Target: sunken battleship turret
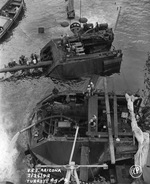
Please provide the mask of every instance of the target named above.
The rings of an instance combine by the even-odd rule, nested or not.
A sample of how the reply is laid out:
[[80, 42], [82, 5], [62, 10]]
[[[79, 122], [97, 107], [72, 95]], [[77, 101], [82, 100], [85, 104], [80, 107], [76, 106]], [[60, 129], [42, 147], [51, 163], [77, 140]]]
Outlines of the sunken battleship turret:
[[29, 74], [31, 69], [42, 68], [43, 75], [44, 75], [59, 79], [67, 79], [67, 80], [80, 78], [81, 77], [90, 77], [94, 75], [108, 76], [114, 73], [120, 73], [120, 68], [122, 60], [122, 50], [116, 50], [112, 45], [114, 38], [114, 34], [112, 28], [109, 28], [107, 23], [101, 24], [96, 23], [96, 25], [94, 28], [93, 24], [83, 24], [83, 28], [78, 22], [75, 22], [70, 25], [70, 30], [75, 34], [72, 36], [64, 35], [59, 38], [51, 39], [41, 50], [40, 57], [35, 65], [32, 60], [28, 65], [26, 60], [24, 65], [19, 64], [15, 64], [15, 66], [11, 67], [7, 67], [0, 69], [0, 73], [4, 73], [9, 72], [14, 73], [20, 70], [22, 71], [26, 70]]
[[51, 63], [50, 67], [45, 67], [44, 71], [47, 73], [45, 74], [55, 78], [68, 79], [80, 78], [82, 76], [90, 76], [94, 74], [100, 75], [102, 76], [120, 72], [120, 67], [122, 59], [122, 54], [121, 50], [115, 50], [115, 48], [112, 49], [112, 43], [114, 39], [114, 34], [112, 28], [109, 28], [107, 23], [105, 24], [99, 24], [97, 23], [95, 27], [91, 24], [83, 24], [82, 29], [81, 26], [78, 22], [74, 22], [74, 23], [70, 25], [70, 28], [75, 34], [72, 36], [65, 35], [60, 38], [50, 40], [44, 47], [41, 51], [40, 56], [42, 62], [48, 61]]

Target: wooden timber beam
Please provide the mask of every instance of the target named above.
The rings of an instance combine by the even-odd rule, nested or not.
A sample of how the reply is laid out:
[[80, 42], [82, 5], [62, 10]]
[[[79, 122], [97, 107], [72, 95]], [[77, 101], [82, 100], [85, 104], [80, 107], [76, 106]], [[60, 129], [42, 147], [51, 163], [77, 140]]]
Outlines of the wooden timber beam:
[[[81, 148], [81, 152], [80, 165], [88, 165], [89, 163], [89, 147], [85, 146], [82, 146]], [[86, 167], [82, 167], [84, 168], [80, 168], [80, 180], [84, 181], [88, 181], [88, 168]]]
[[107, 87], [107, 80], [105, 76], [104, 78], [104, 82], [105, 98], [106, 109], [107, 117], [107, 125], [108, 129], [109, 143], [110, 152], [111, 162], [113, 164], [115, 164], [115, 158], [114, 145], [112, 131], [111, 117], [110, 114], [110, 107], [108, 94]]
[[[89, 97], [88, 102], [88, 122], [91, 122], [90, 121], [94, 114], [97, 118], [98, 116], [98, 96], [96, 95]], [[93, 131], [96, 132], [98, 131], [98, 122], [96, 122], [96, 126]], [[88, 132], [91, 133], [92, 131], [91, 132], [91, 128], [90, 124], [88, 123]]]
[[117, 98], [115, 93], [114, 96], [114, 102], [113, 100], [114, 104], [114, 132], [115, 138], [118, 138], [118, 120], [117, 107]]

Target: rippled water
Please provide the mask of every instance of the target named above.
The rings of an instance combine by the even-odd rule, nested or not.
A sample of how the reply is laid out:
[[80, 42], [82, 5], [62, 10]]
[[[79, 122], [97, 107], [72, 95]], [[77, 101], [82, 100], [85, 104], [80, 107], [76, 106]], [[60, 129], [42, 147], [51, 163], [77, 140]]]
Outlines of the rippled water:
[[[147, 57], [147, 53], [150, 49], [150, 0], [118, 0], [114, 1], [106, 0], [82, 0], [81, 15], [88, 18], [89, 22], [108, 22], [110, 26], [114, 27], [117, 16], [117, 7], [121, 6], [122, 7], [116, 31], [115, 32], [115, 39], [114, 44], [117, 48], [122, 49], [124, 55], [120, 75], [114, 75], [114, 83], [116, 90], [120, 90], [123, 92], [137, 92], [138, 90], [142, 94], [142, 90], [145, 88], [144, 83], [144, 68]], [[41, 48], [53, 37], [57, 37], [66, 32], [70, 33], [69, 28], [62, 28], [59, 23], [66, 20], [66, 4], [65, 0], [25, 0], [26, 5], [26, 9], [24, 14], [18, 25], [6, 36], [6, 40], [0, 44], [0, 68], [14, 58], [18, 59], [20, 55], [24, 54], [29, 57], [32, 52], [36, 52], [39, 53]], [[52, 89], [54, 85], [50, 79], [41, 78], [40, 80], [26, 80], [14, 82], [8, 82], [0, 83], [1, 95], [1, 106], [0, 104], [1, 113], [4, 117], [3, 123], [5, 123], [5, 127], [11, 137], [19, 130], [26, 126], [28, 115], [37, 102], [44, 96], [45, 92]], [[75, 0], [76, 21], [80, 16], [80, 1]], [[38, 28], [42, 26], [45, 28], [45, 34], [38, 34]], [[0, 0], [0, 6], [7, 1], [5, 0]], [[26, 139], [23, 135], [22, 142]]]

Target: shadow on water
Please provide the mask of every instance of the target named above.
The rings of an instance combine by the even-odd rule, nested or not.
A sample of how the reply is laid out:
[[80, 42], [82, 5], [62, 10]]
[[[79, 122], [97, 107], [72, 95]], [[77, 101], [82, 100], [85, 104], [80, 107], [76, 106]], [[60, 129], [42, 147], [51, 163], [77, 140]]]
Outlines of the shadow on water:
[[0, 44], [3, 44], [4, 42], [8, 42], [11, 38], [13, 36], [13, 32], [14, 30], [20, 23], [25, 17], [26, 7], [26, 5], [24, 5], [24, 6], [20, 13], [18, 17], [11, 27], [1, 39], [0, 42]]

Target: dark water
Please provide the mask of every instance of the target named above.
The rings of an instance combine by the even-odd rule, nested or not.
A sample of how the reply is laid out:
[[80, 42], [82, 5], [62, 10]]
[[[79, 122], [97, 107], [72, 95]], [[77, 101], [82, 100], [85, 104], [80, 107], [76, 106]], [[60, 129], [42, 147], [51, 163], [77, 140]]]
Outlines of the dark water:
[[[89, 22], [108, 22], [110, 26], [114, 27], [116, 21], [118, 10], [117, 12], [117, 7], [121, 6], [122, 7], [116, 31], [115, 32], [115, 39], [114, 44], [117, 48], [122, 49], [124, 55], [120, 75], [114, 75], [114, 88], [119, 91], [123, 92], [129, 92], [133, 93], [138, 92], [143, 95], [143, 90], [145, 90], [144, 80], [145, 72], [144, 68], [147, 57], [147, 52], [150, 51], [150, 0], [118, 0], [114, 1], [102, 0], [82, 0], [81, 15], [88, 18]], [[39, 54], [41, 48], [53, 37], [57, 37], [67, 32], [70, 34], [69, 28], [61, 28], [60, 23], [66, 19], [66, 4], [65, 0], [25, 0], [26, 8], [24, 15], [17, 26], [8, 34], [5, 41], [0, 44], [0, 68], [14, 58], [17, 59], [23, 54], [29, 57], [32, 52]], [[50, 79], [41, 78], [41, 79], [17, 81], [18, 82], [8, 82], [0, 83], [1, 96], [0, 101], [1, 102], [0, 109], [1, 113], [4, 117], [0, 124], [3, 125], [11, 137], [18, 131], [27, 125], [27, 119], [32, 109], [39, 100], [44, 96], [45, 92], [50, 91], [54, 85]], [[80, 18], [80, 1], [75, 0], [76, 19]], [[20, 138], [21, 142], [20, 151], [25, 149], [26, 136], [24, 135]], [[39, 34], [38, 32], [39, 27], [45, 27], [45, 34]], [[23, 163], [18, 164], [20, 170], [23, 169]], [[7, 1], [5, 0], [0, 0], [0, 6]], [[24, 170], [19, 174], [23, 179], [24, 175]]]

